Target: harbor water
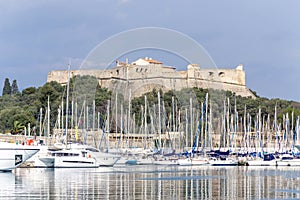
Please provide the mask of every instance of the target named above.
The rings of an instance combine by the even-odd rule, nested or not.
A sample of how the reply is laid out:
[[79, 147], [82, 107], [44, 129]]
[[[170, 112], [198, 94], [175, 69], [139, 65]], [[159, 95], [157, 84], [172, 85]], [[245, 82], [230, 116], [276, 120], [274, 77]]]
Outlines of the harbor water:
[[117, 166], [110, 168], [72, 169], [19, 168], [9, 173], [0, 173], [0, 199], [225, 199], [300, 199], [300, 168], [292, 167], [251, 167], [247, 166], [229, 167], [225, 167], [201, 166], [197, 167], [167, 166]]

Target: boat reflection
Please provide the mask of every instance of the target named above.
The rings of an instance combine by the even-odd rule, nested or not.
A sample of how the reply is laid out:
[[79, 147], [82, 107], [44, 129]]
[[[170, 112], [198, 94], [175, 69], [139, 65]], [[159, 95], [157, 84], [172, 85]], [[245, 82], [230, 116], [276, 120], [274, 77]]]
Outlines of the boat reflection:
[[147, 167], [131, 166], [126, 166], [122, 167], [85, 169], [18, 169], [11, 173], [0, 174], [0, 198], [13, 197], [20, 199], [33, 199], [37, 198], [48, 199], [150, 199], [263, 199], [300, 198], [300, 171], [298, 168], [284, 167], [235, 167], [189, 166], [182, 167], [178, 166], [151, 166]]
[[15, 190], [15, 175], [13, 173], [9, 172], [5, 173], [0, 173], [0, 199], [7, 199], [15, 197], [13, 196], [15, 195], [10, 192]]

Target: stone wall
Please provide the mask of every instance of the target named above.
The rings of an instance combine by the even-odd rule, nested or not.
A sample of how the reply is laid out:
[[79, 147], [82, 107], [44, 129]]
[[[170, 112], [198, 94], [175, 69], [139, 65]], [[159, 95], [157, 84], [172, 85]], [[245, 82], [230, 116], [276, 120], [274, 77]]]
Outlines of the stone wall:
[[[162, 89], [163, 91], [174, 90], [180, 90], [184, 88], [190, 88], [194, 87], [203, 88], [211, 88], [232, 91], [238, 95], [255, 98], [255, 97], [245, 85], [245, 72], [241, 64], [236, 69], [211, 69], [201, 68], [195, 64], [188, 65], [186, 71], [176, 71], [175, 67], [166, 66], [159, 64], [137, 65], [136, 63], [130, 64], [126, 63], [118, 64], [116, 67], [104, 70], [97, 69], [89, 70], [71, 70], [70, 73], [71, 77], [78, 75], [88, 75], [95, 76], [99, 81], [100, 86], [111, 89], [109, 90], [127, 91], [131, 91], [132, 96], [139, 96], [154, 89]], [[56, 81], [62, 84], [66, 84], [68, 75], [66, 70], [49, 71], [47, 82]]]

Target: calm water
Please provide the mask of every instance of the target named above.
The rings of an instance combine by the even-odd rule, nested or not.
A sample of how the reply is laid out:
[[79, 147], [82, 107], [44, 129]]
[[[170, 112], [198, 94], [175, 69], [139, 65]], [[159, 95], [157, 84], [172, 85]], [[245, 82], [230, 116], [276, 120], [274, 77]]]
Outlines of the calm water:
[[17, 169], [11, 173], [0, 173], [0, 199], [224, 199], [300, 199], [300, 168], [284, 167], [285, 168], [265, 167], [216, 167], [206, 166], [194, 167], [136, 166], [125, 166], [123, 167], [88, 169], [43, 169], [25, 168]]

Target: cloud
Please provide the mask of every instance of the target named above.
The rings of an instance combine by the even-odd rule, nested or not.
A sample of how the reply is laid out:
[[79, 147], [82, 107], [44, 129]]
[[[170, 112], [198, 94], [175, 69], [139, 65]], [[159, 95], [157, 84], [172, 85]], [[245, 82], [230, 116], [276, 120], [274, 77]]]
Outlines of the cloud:
[[[0, 1], [0, 65], [2, 76], [11, 76], [12, 71], [21, 71], [20, 79], [22, 83], [38, 84], [46, 82], [47, 70], [62, 68], [67, 65], [69, 58], [74, 58], [74, 64], [85, 58], [92, 48], [112, 35], [137, 27], [152, 26], [174, 29], [190, 36], [204, 47], [220, 67], [232, 67], [242, 62], [245, 66], [247, 77], [247, 83], [262, 95], [266, 92], [268, 96], [275, 96], [279, 94], [275, 87], [281, 88], [284, 83], [286, 88], [297, 85], [294, 78], [290, 78], [288, 73], [284, 74], [284, 82], [269, 79], [265, 80], [261, 74], [271, 73], [275, 76], [281, 75], [283, 65], [287, 73], [291, 68], [296, 70], [293, 74], [299, 74], [300, 70], [297, 65], [300, 59], [298, 55], [300, 44], [300, 29], [298, 25], [300, 1], [286, 1], [268, 0], [264, 1], [256, 0], [249, 2], [230, 0], [225, 2], [209, 1], [192, 1], [188, 3], [178, 3], [172, 0], [147, 2], [143, 1], [120, 0], [116, 1], [105, 0], [93, 1], [63, 1], [55, 0], [49, 1], [17, 0]], [[281, 92], [280, 97], [300, 100], [300, 94], [291, 90], [286, 89], [286, 95]], [[37, 78], [32, 79], [31, 74], [36, 74]], [[267, 86], [271, 80], [274, 87]], [[166, 60], [161, 60], [165, 63], [173, 63]]]
[[126, 4], [130, 2], [130, 0], [119, 0], [119, 5], [121, 5]]

